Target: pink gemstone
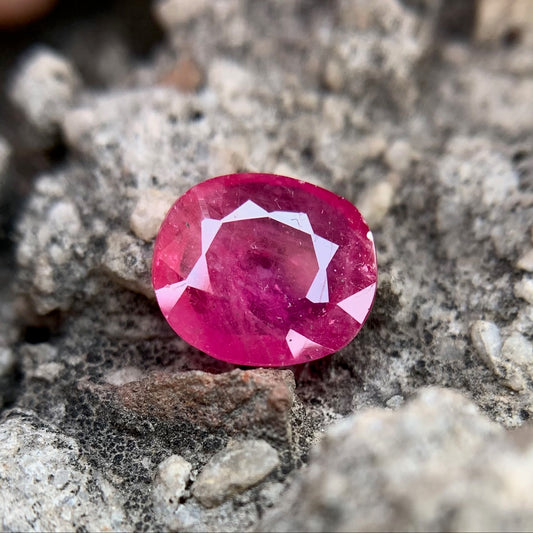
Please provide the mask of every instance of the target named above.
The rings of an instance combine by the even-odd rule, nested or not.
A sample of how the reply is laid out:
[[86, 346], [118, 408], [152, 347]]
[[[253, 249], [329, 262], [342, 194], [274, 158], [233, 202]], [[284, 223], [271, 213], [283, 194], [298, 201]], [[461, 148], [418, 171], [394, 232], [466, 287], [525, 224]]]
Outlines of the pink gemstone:
[[322, 188], [290, 178], [271, 174], [233, 174], [208, 180], [195, 186], [176, 201], [163, 222], [155, 244], [152, 273], [153, 286], [162, 312], [175, 332], [192, 345], [216, 358], [240, 365], [265, 366], [286, 366], [321, 358], [345, 346], [357, 335], [368, 315], [375, 296], [377, 273], [376, 256], [371, 232], [357, 209], [346, 200]]

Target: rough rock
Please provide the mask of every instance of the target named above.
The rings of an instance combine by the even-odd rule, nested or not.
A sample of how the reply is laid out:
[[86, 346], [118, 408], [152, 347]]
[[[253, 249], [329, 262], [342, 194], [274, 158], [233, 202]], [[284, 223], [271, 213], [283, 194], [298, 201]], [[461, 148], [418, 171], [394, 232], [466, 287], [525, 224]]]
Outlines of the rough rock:
[[93, 471], [87, 459], [81, 452], [75, 440], [66, 436], [56, 429], [46, 426], [41, 421], [23, 417], [6, 419], [0, 426], [0, 513], [3, 529], [13, 531], [44, 531], [73, 530], [80, 527], [100, 531], [111, 530], [134, 531], [132, 517], [124, 507], [124, 503], [105, 477]]
[[151, 285], [150, 274], [151, 263], [150, 250], [135, 239], [126, 234], [116, 232], [110, 234], [107, 240], [107, 249], [102, 259], [103, 267], [106, 272], [121, 285], [129, 289], [142, 294], [149, 298], [154, 298], [153, 290]]
[[260, 436], [271, 439], [291, 439], [291, 411], [294, 400], [294, 378], [291, 371], [282, 370], [254, 369], [252, 370], [239, 370], [218, 374], [195, 371], [174, 373], [159, 371], [154, 371], [139, 381], [131, 381], [117, 387], [113, 392], [125, 408], [141, 415], [154, 415], [163, 419], [181, 419], [200, 426], [214, 429], [222, 427], [227, 434], [246, 434]]
[[478, 411], [472, 403], [455, 392], [434, 388], [423, 391], [413, 400], [397, 411], [374, 409], [366, 410], [329, 428], [319, 446], [313, 452], [309, 466], [291, 490], [284, 495], [280, 508], [269, 513], [258, 526], [258, 531], [390, 531], [420, 530], [461, 531], [483, 529], [504, 530], [527, 529], [533, 518], [532, 510], [533, 449], [528, 428], [508, 434]]
[[80, 83], [79, 77], [73, 66], [68, 60], [52, 50], [44, 47], [40, 47], [31, 51], [24, 59], [14, 74], [9, 92], [10, 99], [23, 113], [28, 122], [42, 134], [48, 136], [52, 136], [58, 133], [60, 124], [67, 111], [72, 104]]
[[204, 468], [192, 486], [192, 493], [205, 507], [212, 507], [218, 505], [233, 496], [257, 484], [269, 475], [280, 463], [278, 454], [267, 442], [259, 440], [248, 440], [250, 441], [232, 442], [225, 449], [214, 456]]

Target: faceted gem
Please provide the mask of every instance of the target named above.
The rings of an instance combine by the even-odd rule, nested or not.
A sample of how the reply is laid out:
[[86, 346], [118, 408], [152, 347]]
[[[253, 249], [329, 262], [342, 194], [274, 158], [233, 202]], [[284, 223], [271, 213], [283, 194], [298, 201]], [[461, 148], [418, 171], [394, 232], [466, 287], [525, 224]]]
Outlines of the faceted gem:
[[173, 330], [190, 344], [216, 358], [240, 365], [265, 366], [286, 366], [321, 358], [345, 346], [357, 335], [369, 313], [375, 297], [377, 274], [376, 256], [371, 232], [357, 209], [346, 200], [322, 188], [287, 177], [268, 174], [234, 174], [210, 179], [192, 188], [175, 202], [163, 222], [155, 244], [152, 272], [153, 285], [160, 308]]

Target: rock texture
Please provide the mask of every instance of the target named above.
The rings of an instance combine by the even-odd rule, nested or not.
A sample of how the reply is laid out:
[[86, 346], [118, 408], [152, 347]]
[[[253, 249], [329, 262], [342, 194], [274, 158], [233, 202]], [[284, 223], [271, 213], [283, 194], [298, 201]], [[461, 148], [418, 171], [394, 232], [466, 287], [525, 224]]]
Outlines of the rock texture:
[[[80, 16], [60, 6], [47, 23], [28, 33], [1, 35], [0, 160], [1, 239], [0, 246], [0, 478], [0, 525], [10, 530], [185, 530], [190, 531], [398, 529], [532, 529], [530, 425], [533, 411], [533, 229], [533, 93], [532, 28], [523, 16], [529, 1], [431, 2], [410, 0], [260, 1], [117, 0], [111, 9], [88, 5]], [[372, 224], [380, 272], [375, 308], [356, 341], [332, 357], [282, 371], [234, 368], [197, 352], [170, 332], [154, 301], [149, 279], [152, 247], [159, 221], [174, 198], [207, 177], [238, 171], [278, 172], [323, 185], [360, 206]], [[228, 450], [228, 443], [258, 441], [280, 465], [231, 490], [215, 475], [216, 505], [205, 507], [192, 490]]]
[[508, 434], [478, 411], [473, 404], [454, 392], [434, 388], [425, 390], [399, 411], [392, 412], [381, 409], [368, 409], [329, 428], [318, 448], [314, 450], [308, 467], [284, 498], [281, 507], [265, 518], [257, 528], [261, 531], [404, 531], [412, 528], [421, 531], [528, 530], [533, 519], [532, 500], [533, 446], [531, 442], [531, 428], [523, 428]]
[[124, 510], [124, 502], [109, 482], [101, 474], [94, 472], [80, 450], [75, 440], [21, 412], [17, 417], [7, 418], [0, 427], [0, 487], [0, 514], [2, 518], [2, 529], [9, 531], [31, 531], [72, 530], [80, 527], [89, 530], [111, 530], [134, 531], [132, 516]]

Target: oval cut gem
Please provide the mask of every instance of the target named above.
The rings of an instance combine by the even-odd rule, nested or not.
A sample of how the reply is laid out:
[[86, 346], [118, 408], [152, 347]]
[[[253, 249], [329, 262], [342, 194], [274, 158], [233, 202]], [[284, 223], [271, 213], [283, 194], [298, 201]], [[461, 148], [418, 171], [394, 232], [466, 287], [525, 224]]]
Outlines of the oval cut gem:
[[160, 308], [173, 330], [191, 345], [218, 359], [241, 365], [262, 366], [286, 366], [321, 358], [345, 346], [357, 335], [368, 315], [375, 296], [377, 273], [376, 255], [372, 235], [358, 210], [348, 201], [320, 187], [287, 177], [269, 174], [232, 174], [211, 179], [194, 186], [175, 202], [164, 220], [155, 243], [152, 271], [152, 281]]

